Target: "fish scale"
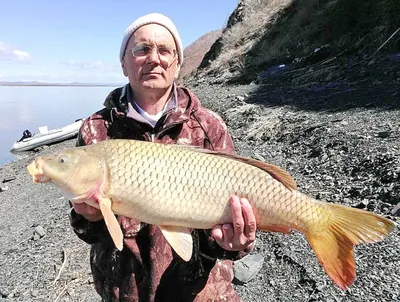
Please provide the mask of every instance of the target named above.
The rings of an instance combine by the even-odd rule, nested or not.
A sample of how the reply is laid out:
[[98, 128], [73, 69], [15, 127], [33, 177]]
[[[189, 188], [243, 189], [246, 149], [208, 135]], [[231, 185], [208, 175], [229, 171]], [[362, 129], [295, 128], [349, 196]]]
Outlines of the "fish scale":
[[[116, 185], [110, 187], [109, 191], [105, 193], [117, 200], [133, 199], [147, 210], [141, 216], [135, 207], [135, 215], [139, 220], [146, 221], [152, 224], [159, 224], [167, 218], [177, 226], [189, 226], [196, 222], [198, 228], [210, 228], [218, 224], [231, 221], [231, 214], [227, 201], [232, 194], [243, 196], [249, 198], [259, 213], [260, 218], [274, 223], [280, 213], [295, 205], [290, 197], [284, 202], [277, 203], [276, 197], [283, 195], [281, 191], [287, 191], [287, 195], [294, 195], [291, 191], [275, 180], [268, 174], [258, 168], [226, 158], [220, 158], [204, 153], [199, 154], [181, 147], [171, 146], [162, 153], [154, 157], [158, 149], [156, 144], [147, 144], [129, 148], [120, 143], [118, 152], [119, 156], [111, 158], [110, 167], [110, 183]], [[275, 211], [263, 211], [263, 206], [270, 209], [270, 205], [262, 200], [279, 205]], [[120, 158], [125, 158], [123, 164], [113, 164]], [[193, 171], [184, 168], [192, 165], [198, 168]], [[127, 162], [131, 163], [136, 169], [127, 169]], [[106, 155], [114, 150], [104, 149]], [[193, 180], [193, 185], [183, 185]], [[174, 202], [174, 209], [170, 206]], [[207, 217], [203, 217], [206, 210]], [[154, 213], [160, 213], [159, 217]], [[180, 217], [186, 217], [186, 221]]]
[[130, 217], [146, 223], [158, 225], [167, 240], [180, 257], [186, 261], [190, 260], [192, 253], [192, 244], [191, 229], [210, 229], [219, 224], [232, 223], [232, 214], [228, 201], [231, 195], [248, 198], [255, 215], [258, 229], [265, 231], [275, 231], [285, 233], [296, 230], [305, 234], [319, 261], [329, 276], [341, 289], [345, 289], [353, 283], [356, 275], [353, 248], [356, 244], [382, 241], [394, 228], [395, 222], [370, 212], [316, 200], [298, 191], [295, 182], [287, 172], [275, 166], [252, 159], [211, 151], [187, 147], [129, 140], [106, 140], [93, 145], [64, 150], [52, 156], [39, 157], [27, 167], [34, 181], [43, 183], [52, 181], [71, 197], [73, 203], [84, 202], [100, 209], [111, 235], [118, 249], [123, 249], [123, 234], [114, 214]]

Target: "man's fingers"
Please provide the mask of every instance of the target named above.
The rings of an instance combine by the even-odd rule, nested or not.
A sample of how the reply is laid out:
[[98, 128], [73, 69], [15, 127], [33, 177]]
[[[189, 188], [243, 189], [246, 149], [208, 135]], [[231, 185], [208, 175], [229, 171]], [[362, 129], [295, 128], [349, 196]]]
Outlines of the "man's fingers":
[[256, 229], [256, 219], [249, 201], [245, 198], [240, 198], [237, 196], [231, 196], [229, 200], [231, 210], [232, 224], [216, 225], [212, 231], [212, 235], [217, 243], [224, 249], [234, 251], [239, 251], [254, 245], [253, 243], [255, 239]]
[[87, 205], [84, 203], [73, 203], [73, 207], [76, 213], [80, 215], [85, 214], [87, 214]]
[[85, 203], [72, 203], [73, 205], [73, 207], [76, 213], [84, 217], [86, 220], [94, 222], [102, 219], [103, 218], [100, 210], [88, 205]]
[[231, 248], [233, 247], [233, 242], [234, 230], [231, 224], [224, 224], [222, 228], [223, 232], [223, 236], [224, 246]]
[[243, 233], [244, 229], [244, 221], [242, 212], [242, 208], [240, 200], [238, 196], [231, 196], [230, 201], [232, 217], [232, 222], [234, 230], [235, 235], [239, 235]]
[[221, 242], [223, 238], [223, 236], [222, 225], [216, 225], [212, 230], [212, 236], [217, 242]]
[[239, 201], [241, 202], [242, 210], [242, 214], [244, 218], [245, 231], [244, 229], [245, 236], [249, 237], [251, 240], [255, 238], [256, 229], [257, 227], [256, 218], [254, 214], [253, 210], [249, 202], [246, 198], [243, 198]]

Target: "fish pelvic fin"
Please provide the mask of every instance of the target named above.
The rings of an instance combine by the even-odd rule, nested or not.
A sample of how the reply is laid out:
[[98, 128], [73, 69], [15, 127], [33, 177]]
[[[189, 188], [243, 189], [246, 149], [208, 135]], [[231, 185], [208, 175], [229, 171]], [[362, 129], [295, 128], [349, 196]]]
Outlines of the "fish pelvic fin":
[[315, 253], [320, 263], [330, 278], [344, 291], [354, 282], [356, 274], [356, 266], [354, 256], [353, 247], [357, 244], [378, 242], [382, 240], [395, 228], [396, 224], [392, 221], [370, 212], [333, 204], [327, 204], [332, 213], [332, 222], [325, 231], [314, 232], [310, 231], [306, 233], [307, 238]]
[[100, 197], [99, 195], [98, 199], [99, 207], [104, 218], [105, 223], [113, 241], [117, 249], [121, 251], [123, 248], [123, 234], [120, 226], [116, 217], [113, 212], [111, 208], [112, 203], [110, 199], [105, 197]]
[[192, 255], [193, 246], [193, 242], [190, 229], [182, 227], [168, 226], [159, 226], [161, 231], [168, 242], [178, 255], [186, 262], [190, 260]]

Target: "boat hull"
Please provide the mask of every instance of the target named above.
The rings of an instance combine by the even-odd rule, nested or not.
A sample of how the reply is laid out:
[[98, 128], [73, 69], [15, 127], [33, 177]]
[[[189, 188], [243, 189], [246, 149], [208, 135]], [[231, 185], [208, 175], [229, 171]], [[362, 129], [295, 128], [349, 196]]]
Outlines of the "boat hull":
[[72, 138], [77, 135], [80, 128], [82, 124], [82, 120], [79, 120], [71, 124], [61, 128], [50, 130], [46, 133], [42, 134], [41, 133], [33, 135], [33, 136], [14, 143], [12, 149], [9, 151], [14, 152], [28, 151], [44, 145], [47, 145], [66, 140]]

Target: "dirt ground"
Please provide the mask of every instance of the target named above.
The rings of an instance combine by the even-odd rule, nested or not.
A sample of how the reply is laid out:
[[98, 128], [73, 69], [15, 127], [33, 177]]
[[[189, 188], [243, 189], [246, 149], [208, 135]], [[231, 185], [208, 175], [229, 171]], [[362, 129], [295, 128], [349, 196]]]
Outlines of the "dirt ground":
[[[342, 59], [301, 69], [289, 69], [275, 73], [268, 73], [254, 83], [247, 85], [225, 85], [222, 78], [209, 78], [187, 83], [206, 106], [220, 113], [227, 122], [239, 154], [260, 159], [284, 168], [294, 176], [301, 191], [319, 199], [372, 211], [399, 222], [399, 213], [395, 210], [400, 201], [400, 63], [387, 57]], [[33, 184], [25, 167], [36, 155], [75, 145], [73, 140], [23, 155], [17, 160], [0, 168], [0, 281], [0, 301], [100, 301], [94, 290], [89, 265], [89, 248], [73, 234], [68, 221], [68, 202], [55, 187]], [[303, 235], [299, 233], [288, 235], [259, 232], [254, 253], [260, 253], [264, 258], [263, 267], [256, 277], [247, 284], [235, 286], [244, 301], [400, 301], [400, 231], [397, 227], [388, 238], [380, 243], [358, 246], [355, 251], [357, 270], [357, 279], [348, 291], [342, 292], [328, 279]]]

